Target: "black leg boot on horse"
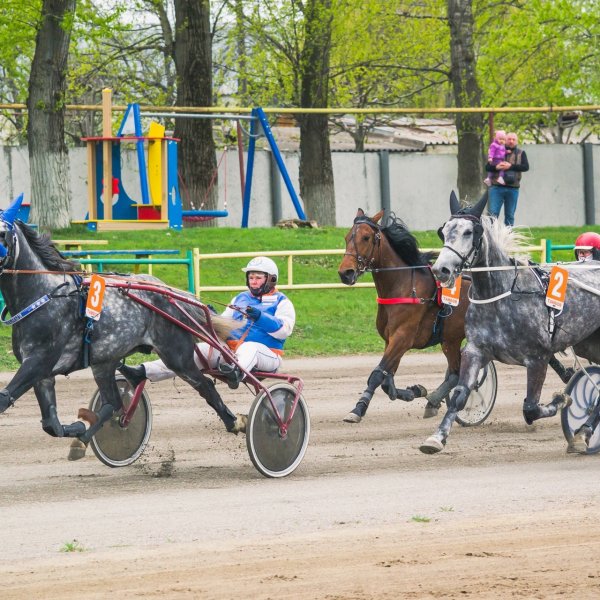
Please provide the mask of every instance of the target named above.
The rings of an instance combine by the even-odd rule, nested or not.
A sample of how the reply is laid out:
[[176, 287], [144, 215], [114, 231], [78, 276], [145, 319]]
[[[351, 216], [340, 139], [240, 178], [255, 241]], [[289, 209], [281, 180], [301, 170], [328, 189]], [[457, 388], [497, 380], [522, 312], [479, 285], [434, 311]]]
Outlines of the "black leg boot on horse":
[[353, 423], [359, 423], [365, 415], [375, 390], [380, 386], [392, 401], [398, 399], [405, 401], [411, 401], [419, 397], [423, 397], [427, 395], [427, 391], [423, 386], [415, 385], [403, 390], [395, 387], [393, 374], [383, 369], [381, 363], [371, 374], [368, 379], [368, 387], [362, 394], [354, 409], [344, 418], [344, 422]]
[[525, 422], [530, 426], [535, 421], [541, 418], [553, 417], [563, 408], [568, 407], [571, 403], [571, 399], [569, 395], [563, 392], [554, 393], [552, 401], [547, 405], [541, 405], [539, 401], [546, 376], [548, 364], [548, 362], [541, 360], [530, 363], [527, 367], [527, 396], [524, 400], [523, 407], [523, 414]]

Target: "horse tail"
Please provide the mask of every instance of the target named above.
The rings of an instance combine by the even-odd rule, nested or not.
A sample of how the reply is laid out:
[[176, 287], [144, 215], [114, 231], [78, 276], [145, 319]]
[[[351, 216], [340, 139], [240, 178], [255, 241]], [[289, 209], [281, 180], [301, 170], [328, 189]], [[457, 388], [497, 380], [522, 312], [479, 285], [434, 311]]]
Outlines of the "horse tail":
[[230, 336], [231, 332], [240, 327], [240, 321], [230, 317], [226, 317], [219, 315], [212, 315], [211, 320], [212, 324], [217, 335], [223, 341], [227, 340]]

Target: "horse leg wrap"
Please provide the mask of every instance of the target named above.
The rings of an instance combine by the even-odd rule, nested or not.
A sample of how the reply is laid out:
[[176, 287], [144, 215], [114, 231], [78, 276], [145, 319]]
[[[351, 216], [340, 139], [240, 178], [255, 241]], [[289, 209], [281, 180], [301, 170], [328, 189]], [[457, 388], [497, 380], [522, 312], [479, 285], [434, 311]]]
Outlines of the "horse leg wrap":
[[541, 410], [539, 404], [528, 401], [526, 397], [523, 406], [523, 414], [526, 424], [530, 425], [537, 419], [541, 418]]
[[[396, 395], [398, 399], [409, 402], [413, 400], [417, 397], [421, 397], [426, 394], [426, 390], [421, 386], [415, 385], [417, 386], [411, 386], [406, 389], [396, 389]], [[424, 390], [425, 394], [422, 393]]]
[[2, 389], [4, 390], [0, 390], [0, 414], [6, 411], [10, 407], [15, 403], [15, 399], [11, 397], [7, 389]]
[[469, 396], [470, 391], [467, 387], [463, 386], [456, 386], [454, 392], [448, 402], [448, 409], [457, 412], [463, 409]]
[[414, 398], [419, 398], [428, 396], [427, 395], [427, 389], [423, 386], [419, 384], [415, 384], [417, 385], [409, 386], [408, 389], [413, 392], [414, 396]]
[[427, 396], [428, 402], [430, 404], [434, 407], [439, 408], [442, 401], [457, 384], [458, 382], [458, 374], [454, 373], [449, 375], [447, 379], [435, 390]]
[[81, 435], [79, 437], [80, 441], [87, 445], [95, 433], [99, 431], [105, 422], [109, 420], [115, 412], [115, 408], [109, 403], [104, 403], [98, 412], [98, 421], [88, 429]]
[[355, 407], [350, 413], [358, 416], [358, 420], [352, 418], [346, 421], [348, 422], [359, 422], [361, 418], [365, 416], [372, 398], [376, 389], [380, 386], [385, 377], [386, 376], [390, 376], [378, 366], [369, 376], [367, 383], [367, 389], [362, 394]]
[[571, 378], [576, 371], [570, 367], [566, 367], [553, 355], [549, 362], [549, 366], [555, 371], [564, 384], [568, 383]]
[[58, 418], [57, 413], [56, 406], [49, 406], [49, 415], [41, 421], [43, 430], [49, 435], [53, 437], [64, 437], [64, 429]]
[[69, 425], [63, 425], [64, 437], [77, 438], [85, 433], [86, 429], [85, 424], [81, 421], [77, 421]]

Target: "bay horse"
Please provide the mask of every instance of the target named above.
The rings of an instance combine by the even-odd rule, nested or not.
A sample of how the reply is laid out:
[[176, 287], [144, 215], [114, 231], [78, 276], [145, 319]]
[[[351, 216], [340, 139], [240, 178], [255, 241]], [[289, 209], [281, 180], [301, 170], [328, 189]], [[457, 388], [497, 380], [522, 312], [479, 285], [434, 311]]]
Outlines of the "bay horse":
[[563, 308], [559, 311], [546, 305], [546, 286], [543, 273], [529, 265], [528, 261], [511, 258], [509, 254], [523, 247], [523, 235], [491, 217], [481, 216], [487, 201], [487, 194], [472, 208], [462, 209], [454, 193], [450, 197], [450, 218], [441, 229], [444, 246], [431, 270], [443, 286], [453, 287], [456, 279], [465, 269], [471, 269], [470, 303], [466, 314], [465, 327], [467, 343], [463, 350], [458, 384], [447, 404], [447, 411], [436, 432], [419, 447], [426, 454], [437, 453], [444, 448], [457, 413], [464, 407], [480, 369], [492, 360], [527, 367], [527, 390], [523, 405], [523, 415], [526, 423], [531, 424], [537, 419], [554, 416], [562, 408], [569, 405], [571, 399], [564, 393], [556, 393], [549, 404], [543, 405], [539, 402], [550, 358], [556, 353], [572, 346], [577, 355], [595, 362], [600, 361], [600, 302], [597, 297], [600, 293], [600, 263], [592, 263], [591, 267], [563, 266], [570, 269]]
[[[87, 330], [83, 310], [88, 289], [82, 283], [85, 274], [79, 265], [64, 258], [53, 245], [48, 235], [39, 235], [33, 228], [15, 219], [22, 199], [22, 194], [8, 209], [0, 212], [0, 289], [12, 318], [2, 323], [12, 325], [12, 345], [15, 356], [21, 365], [8, 385], [0, 391], [0, 413], [5, 412], [20, 397], [33, 387], [41, 411], [43, 431], [52, 436], [77, 438], [85, 444], [115, 412], [123, 408], [114, 373], [123, 358], [133, 353], [155, 351], [167, 366], [194, 388], [218, 414], [229, 432], [237, 433], [245, 429], [245, 416], [233, 414], [222, 401], [212, 381], [203, 375], [195, 364], [194, 355], [195, 338], [190, 332], [128, 297], [121, 288], [106, 286], [101, 316], [91, 331]], [[95, 424], [87, 429], [82, 421], [65, 426], [59, 420], [56, 403], [55, 376], [68, 374], [85, 367], [89, 364], [103, 401]], [[136, 296], [163, 311], [166, 315], [189, 325], [206, 323], [206, 315], [198, 304], [185, 304], [188, 317], [184, 315], [171, 298], [151, 291], [137, 291]], [[231, 319], [214, 316], [215, 331], [223, 341], [231, 331], [239, 326]], [[90, 341], [86, 348], [86, 335]]]
[[[469, 281], [465, 281], [461, 291], [460, 303], [457, 307], [443, 306], [438, 302], [438, 289], [430, 268], [431, 255], [420, 251], [417, 241], [400, 219], [390, 215], [384, 225], [380, 224], [384, 210], [371, 217], [366, 216], [362, 209], [358, 209], [353, 225], [345, 238], [346, 250], [338, 271], [341, 281], [345, 284], [352, 286], [364, 272], [372, 272], [378, 298], [376, 325], [379, 333], [385, 342], [385, 351], [379, 364], [369, 376], [366, 389], [351, 412], [343, 420], [358, 424], [365, 415], [375, 390], [380, 386], [391, 400], [412, 401], [415, 397], [428, 397], [424, 417], [434, 417], [443, 399], [457, 383], [461, 359], [460, 349], [464, 336], [464, 320], [468, 302]], [[430, 395], [422, 385], [411, 386], [407, 389], [396, 389], [394, 376], [404, 354], [410, 349], [420, 349], [440, 343], [448, 364], [445, 381]]]

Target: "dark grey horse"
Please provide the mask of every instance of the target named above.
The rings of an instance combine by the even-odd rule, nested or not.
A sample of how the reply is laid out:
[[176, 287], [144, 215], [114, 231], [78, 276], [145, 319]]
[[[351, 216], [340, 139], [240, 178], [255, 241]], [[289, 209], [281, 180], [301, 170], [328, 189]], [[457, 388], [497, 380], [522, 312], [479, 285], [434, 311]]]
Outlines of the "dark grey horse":
[[[155, 312], [128, 298], [120, 289], [107, 285], [100, 319], [94, 324], [89, 344], [85, 344], [86, 320], [82, 315], [87, 288], [81, 284], [85, 273], [78, 274], [80, 266], [63, 258], [46, 235], [39, 235], [35, 230], [15, 219], [19, 201], [0, 214], [0, 288], [13, 322], [12, 341], [14, 353], [21, 365], [7, 387], [0, 391], [0, 413], [4, 412], [21, 396], [33, 387], [42, 414], [42, 427], [49, 435], [57, 437], [77, 437], [85, 444], [111, 415], [122, 408], [120, 396], [115, 379], [115, 370], [123, 358], [137, 351], [147, 352], [153, 348], [167, 366], [199, 392], [222, 419], [228, 431], [236, 433], [245, 429], [245, 416], [233, 414], [223, 403], [212, 381], [203, 375], [194, 362], [194, 336]], [[80, 421], [64, 426], [58, 418], [55, 391], [55, 376], [68, 374], [84, 367], [88, 362], [103, 399], [97, 422], [88, 428]], [[171, 316], [192, 326], [193, 321], [184, 316], [168, 296], [150, 291], [136, 291], [136, 295]], [[232, 320], [214, 316], [216, 333], [224, 339], [236, 325]], [[207, 322], [202, 307], [185, 303], [185, 309], [198, 325]]]
[[[527, 367], [527, 393], [523, 406], [524, 419], [528, 425], [540, 418], [553, 416], [571, 400], [564, 394], [555, 394], [549, 405], [541, 405], [539, 401], [549, 362], [554, 353], [573, 347], [577, 355], [598, 362], [600, 358], [600, 301], [593, 291], [600, 290], [600, 264], [595, 263], [598, 268], [572, 270], [569, 277], [564, 307], [561, 313], [546, 306], [543, 280], [534, 268], [527, 268], [527, 262], [513, 259], [508, 255], [522, 248], [522, 236], [494, 219], [481, 216], [487, 200], [486, 195], [471, 209], [462, 209], [454, 193], [450, 199], [451, 217], [441, 229], [444, 246], [431, 270], [443, 285], [453, 287], [457, 276], [465, 269], [473, 268], [470, 293], [471, 301], [466, 314], [465, 326], [467, 343], [463, 351], [458, 385], [448, 403], [448, 410], [436, 432], [420, 446], [422, 452], [432, 454], [443, 450], [457, 414], [464, 406], [480, 369], [491, 360]], [[504, 267], [505, 270], [476, 270], [490, 267]]]

